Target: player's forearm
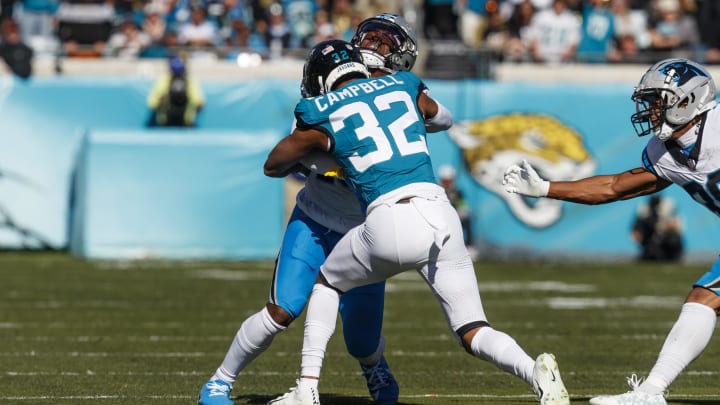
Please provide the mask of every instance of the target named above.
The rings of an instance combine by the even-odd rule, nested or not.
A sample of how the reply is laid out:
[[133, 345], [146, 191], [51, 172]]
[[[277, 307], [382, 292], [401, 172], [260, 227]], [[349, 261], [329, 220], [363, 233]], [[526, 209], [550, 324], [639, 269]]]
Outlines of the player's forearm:
[[285, 161], [281, 162], [275, 161], [271, 161], [268, 159], [265, 164], [264, 169], [264, 174], [269, 177], [273, 177], [277, 178], [284, 177], [288, 175], [293, 172], [298, 171], [298, 164], [296, 160], [290, 161]]
[[286, 138], [279, 143], [270, 153], [264, 165], [264, 175], [271, 177], [284, 177], [291, 173], [297, 164], [302, 155], [298, 154], [296, 149], [291, 146], [291, 142]]
[[331, 139], [323, 132], [317, 129], [307, 129], [303, 130], [296, 128], [290, 135], [282, 139], [273, 149], [270, 153], [265, 163], [264, 168], [265, 175], [272, 177], [283, 177], [292, 172], [296, 171], [301, 159], [315, 150], [330, 151], [331, 147]]
[[614, 180], [614, 176], [608, 175], [600, 175], [576, 181], [551, 181], [549, 187], [547, 197], [576, 203], [592, 205], [608, 203], [622, 199], [623, 196], [613, 188]]
[[440, 103], [436, 101], [437, 109], [433, 115], [425, 119], [425, 123], [426, 131], [429, 133], [437, 132], [449, 129], [453, 125], [453, 121], [452, 116], [449, 110], [444, 106]]

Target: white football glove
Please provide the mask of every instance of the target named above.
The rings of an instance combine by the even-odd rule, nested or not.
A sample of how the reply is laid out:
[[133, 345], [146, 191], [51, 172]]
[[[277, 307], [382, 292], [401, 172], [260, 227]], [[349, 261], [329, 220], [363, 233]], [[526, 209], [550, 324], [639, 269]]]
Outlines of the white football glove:
[[507, 193], [515, 193], [532, 197], [544, 197], [548, 194], [550, 182], [542, 179], [539, 176], [532, 166], [524, 159], [521, 166], [512, 164], [505, 171], [502, 183]]

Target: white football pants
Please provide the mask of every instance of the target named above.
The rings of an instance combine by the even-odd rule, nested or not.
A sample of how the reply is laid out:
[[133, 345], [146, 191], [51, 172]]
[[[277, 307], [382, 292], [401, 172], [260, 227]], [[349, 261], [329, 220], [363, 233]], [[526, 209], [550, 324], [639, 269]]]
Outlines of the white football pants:
[[331, 286], [343, 292], [355, 287], [384, 280], [402, 272], [413, 269], [417, 270], [430, 287], [440, 303], [450, 326], [453, 331], [471, 322], [486, 321], [472, 262], [464, 243], [462, 229], [457, 212], [447, 199], [443, 191], [442, 196], [416, 197], [396, 203], [382, 203], [372, 208], [363, 224], [351, 229], [339, 242], [328, 257], [321, 269], [322, 274]]

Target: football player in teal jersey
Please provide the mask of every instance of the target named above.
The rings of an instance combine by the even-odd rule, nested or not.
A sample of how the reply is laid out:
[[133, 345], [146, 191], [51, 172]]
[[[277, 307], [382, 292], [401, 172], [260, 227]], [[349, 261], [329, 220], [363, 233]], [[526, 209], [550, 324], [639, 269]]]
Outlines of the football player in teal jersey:
[[426, 141], [426, 122], [435, 118], [440, 110], [436, 101], [428, 96], [423, 82], [411, 72], [398, 72], [388, 76], [371, 77], [357, 46], [341, 40], [330, 40], [318, 44], [311, 50], [304, 68], [303, 83], [304, 92], [311, 97], [301, 99], [295, 109], [297, 128], [275, 146], [265, 163], [265, 175], [281, 178], [292, 172], [306, 155], [321, 151], [330, 152], [342, 168], [342, 175], [359, 198], [366, 215], [365, 222], [353, 228], [340, 239], [322, 266], [308, 305], [302, 354], [301, 376], [295, 388], [267, 404], [316, 405], [320, 403], [317, 387], [326, 347], [334, 329], [341, 296], [354, 288], [379, 282], [405, 271], [416, 270], [426, 282], [439, 301], [453, 335], [468, 353], [492, 363], [527, 382], [545, 405], [568, 405], [569, 396], [562, 382], [554, 356], [544, 352], [533, 361], [511, 336], [491, 328], [483, 310], [472, 261], [465, 246], [459, 217], [443, 189], [436, 181]]
[[[506, 191], [534, 197], [543, 197], [595, 205], [633, 198], [658, 192], [674, 183], [684, 188], [692, 198], [716, 214], [720, 216], [720, 195], [718, 186], [720, 169], [720, 109], [716, 108], [716, 91], [713, 79], [701, 65], [686, 59], [673, 58], [660, 61], [650, 67], [635, 88], [632, 97], [636, 104], [636, 113], [630, 117], [638, 136], [653, 134], [642, 154], [641, 167], [610, 175], [599, 175], [574, 181], [548, 181], [541, 179], [534, 169], [526, 162], [508, 167], [503, 181]], [[665, 392], [686, 366], [699, 356], [708, 345], [713, 333], [720, 308], [720, 259], [695, 282], [683, 305], [679, 316], [667, 337], [655, 364], [644, 382], [634, 374], [627, 379], [632, 391], [618, 395], [601, 396], [590, 399], [590, 405], [666, 405]]]
[[[232, 405], [229, 397], [232, 386], [239, 374], [248, 364], [269, 347], [275, 335], [286, 329], [304, 310], [321, 264], [343, 234], [364, 220], [364, 213], [357, 199], [345, 181], [315, 165], [316, 161], [308, 159], [304, 169], [311, 168], [303, 189], [298, 193], [295, 208], [287, 225], [276, 264], [268, 302], [262, 310], [246, 319], [242, 324], [231, 344], [222, 363], [211, 378], [201, 388], [198, 403], [202, 405]], [[396, 404], [400, 390], [384, 356], [384, 340], [381, 333], [384, 307], [384, 281], [349, 290], [341, 300], [340, 314], [342, 318], [345, 342], [349, 353], [358, 360], [370, 394], [376, 404]], [[399, 71], [412, 69], [417, 55], [417, 42], [413, 30], [401, 16], [393, 14], [380, 14], [361, 22], [353, 40], [361, 45], [375, 75], [383, 76]], [[452, 117], [442, 105], [438, 105], [438, 114], [424, 123], [429, 132], [447, 130], [452, 124]], [[332, 158], [327, 158], [333, 165], [337, 165]]]

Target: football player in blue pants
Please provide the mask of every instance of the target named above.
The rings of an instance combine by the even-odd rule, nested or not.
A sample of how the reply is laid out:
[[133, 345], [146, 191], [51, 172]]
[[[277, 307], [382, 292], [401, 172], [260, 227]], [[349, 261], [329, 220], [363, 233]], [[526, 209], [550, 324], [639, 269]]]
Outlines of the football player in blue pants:
[[[356, 197], [345, 181], [325, 172], [326, 166], [321, 171], [310, 161], [305, 165], [313, 170], [308, 174], [305, 186], [298, 194], [296, 206], [289, 220], [275, 267], [268, 304], [262, 310], [246, 319], [238, 331], [223, 361], [214, 374], [201, 388], [198, 403], [204, 405], [231, 405], [230, 391], [238, 375], [252, 360], [269, 347], [275, 335], [283, 330], [302, 313], [317, 277], [320, 266], [337, 242], [348, 230], [364, 221], [364, 213]], [[340, 308], [346, 346], [350, 354], [358, 359], [371, 396], [377, 404], [395, 404], [400, 391], [384, 357], [384, 340], [381, 333], [384, 304], [384, 281], [350, 290], [343, 297]], [[362, 45], [367, 62], [376, 76], [412, 69], [417, 55], [417, 44], [414, 32], [402, 17], [392, 14], [381, 14], [361, 22], [353, 40]], [[447, 130], [453, 123], [448, 110], [440, 106], [442, 113], [426, 124], [429, 131]]]
[[[691, 197], [714, 213], [720, 216], [720, 195], [718, 186], [720, 169], [720, 109], [716, 107], [716, 91], [713, 79], [701, 65], [686, 59], [673, 58], [663, 60], [651, 66], [642, 77], [631, 96], [636, 105], [636, 113], [630, 117], [638, 136], [653, 134], [642, 154], [641, 167], [610, 175], [599, 175], [574, 181], [548, 181], [541, 179], [527, 162], [507, 168], [503, 182], [507, 192], [529, 196], [550, 198], [592, 205], [624, 200], [659, 192], [674, 183], [686, 190]], [[695, 282], [681, 309], [680, 315], [668, 334], [655, 364], [645, 381], [634, 374], [628, 379], [631, 391], [622, 394], [600, 396], [590, 399], [590, 405], [666, 405], [665, 395], [668, 388], [686, 367], [700, 355], [710, 342], [720, 310], [720, 258], [712, 268]]]
[[280, 397], [270, 401], [267, 405], [320, 405], [317, 387], [327, 344], [334, 331], [339, 303], [344, 293], [363, 285], [371, 285], [408, 270], [416, 270], [430, 288], [441, 306], [454, 337], [471, 355], [488, 361], [520, 378], [532, 386], [543, 405], [569, 405], [569, 398], [553, 355], [545, 353], [532, 360], [512, 337], [490, 327], [484, 312], [472, 261], [465, 245], [459, 217], [443, 189], [436, 181], [426, 141], [428, 121], [443, 120], [446, 114], [425, 91], [425, 85], [411, 72], [398, 72], [389, 76], [371, 77], [357, 46], [341, 40], [319, 42], [311, 51], [304, 67], [303, 87], [311, 97], [300, 100], [295, 109], [297, 128], [274, 147], [265, 163], [265, 174], [272, 177], [284, 177], [306, 156], [320, 150], [331, 153], [343, 169], [342, 174], [353, 188], [366, 210], [366, 222], [353, 228], [340, 239], [322, 266], [308, 305], [302, 353], [301, 375], [296, 387]]

